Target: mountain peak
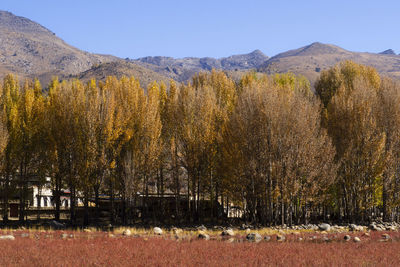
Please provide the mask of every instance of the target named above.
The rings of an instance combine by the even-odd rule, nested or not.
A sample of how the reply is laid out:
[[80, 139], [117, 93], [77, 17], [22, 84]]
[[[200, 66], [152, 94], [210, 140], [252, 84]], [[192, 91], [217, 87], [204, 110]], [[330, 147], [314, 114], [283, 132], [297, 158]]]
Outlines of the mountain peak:
[[300, 53], [307, 54], [305, 53], [320, 54], [331, 54], [343, 51], [343, 49], [334, 45], [328, 44], [324, 44], [319, 42], [315, 42], [311, 44], [302, 48], [299, 49], [302, 49], [298, 52]]
[[53, 34], [51, 31], [37, 23], [29, 19], [15, 15], [11, 12], [5, 11], [0, 10], [0, 27], [5, 28], [10, 31], [20, 32], [43, 33], [48, 33]]
[[265, 55], [261, 50], [257, 49], [248, 54], [254, 55], [258, 55], [265, 56]]
[[245, 54], [233, 55], [229, 57], [219, 59], [221, 63], [222, 68], [230, 70], [243, 69], [249, 69], [256, 68], [261, 64], [265, 62], [268, 58], [263, 52], [257, 49], [252, 52]]
[[320, 42], [314, 42], [307, 46], [308, 47], [322, 47], [327, 45]]
[[395, 51], [392, 49], [388, 49], [384, 51], [379, 53], [379, 54], [384, 55], [396, 55]]
[[38, 77], [42, 83], [46, 83], [55, 75], [60, 76], [64, 74], [76, 74], [86, 70], [99, 63], [114, 60], [114, 57], [91, 54], [80, 50], [67, 44], [52, 32], [39, 24], [27, 18], [18, 16], [6, 11], [0, 11], [0, 32], [1, 40], [0, 44], [1, 58], [1, 71], [0, 75], [7, 73], [17, 73], [23, 77]]
[[315, 42], [305, 46], [297, 49], [286, 51], [288, 52], [281, 53], [271, 58], [273, 59], [277, 59], [286, 57], [297, 56], [314, 56], [318, 55], [335, 54], [341, 54], [349, 52], [337, 46], [329, 44], [324, 44], [319, 42]]

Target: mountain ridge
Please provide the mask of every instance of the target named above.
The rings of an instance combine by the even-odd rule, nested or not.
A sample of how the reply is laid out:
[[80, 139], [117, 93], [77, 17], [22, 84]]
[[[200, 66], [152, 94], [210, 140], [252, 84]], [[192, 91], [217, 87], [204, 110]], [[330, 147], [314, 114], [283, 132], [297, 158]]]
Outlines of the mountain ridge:
[[328, 54], [336, 54], [341, 53], [345, 54], [349, 52], [349, 51], [335, 45], [329, 44], [325, 44], [318, 42], [314, 42], [310, 44], [299, 48], [280, 53], [270, 58], [272, 59], [281, 58], [291, 56], [307, 56], [311, 55]]
[[173, 79], [181, 82], [189, 79], [196, 73], [202, 71], [209, 71], [213, 69], [220, 69], [228, 71], [256, 69], [261, 63], [265, 62], [269, 58], [259, 50], [255, 50], [247, 54], [232, 55], [228, 57], [217, 58], [207, 57], [192, 57], [178, 58], [158, 56], [151, 56], [130, 60], [130, 61], [151, 69]]
[[387, 54], [363, 52], [354, 52], [346, 50], [338, 46], [330, 44], [325, 44], [316, 42], [311, 44], [295, 49], [284, 52], [272, 57], [262, 64], [256, 69], [260, 72], [264, 72], [270, 74], [277, 73], [292, 72], [296, 74], [300, 74], [305, 76], [313, 83], [318, 77], [320, 72], [333, 66], [342, 61], [349, 60], [355, 61], [357, 63], [371, 66], [377, 69], [381, 74], [400, 79], [400, 56], [393, 54]]
[[144, 87], [152, 80], [165, 81], [172, 79], [178, 82], [188, 82], [195, 73], [215, 69], [220, 69], [237, 78], [243, 73], [250, 70], [254, 70], [268, 74], [290, 72], [306, 76], [312, 83], [316, 80], [322, 70], [329, 68], [344, 60], [352, 60], [358, 63], [373, 66], [382, 74], [400, 79], [400, 55], [396, 55], [392, 48], [379, 53], [353, 52], [332, 44], [326, 44], [319, 42], [315, 42], [302, 47], [283, 52], [271, 57], [266, 56], [263, 52], [257, 49], [249, 53], [218, 58], [206, 57], [192, 57], [178, 58], [158, 56], [151, 56], [134, 59], [123, 59], [110, 55], [103, 55], [90, 53], [69, 45], [50, 30], [35, 22], [26, 18], [18, 16], [6, 11], [0, 11], [0, 78], [8, 73], [16, 73], [22, 78], [30, 78], [37, 77], [46, 85], [54, 76], [58, 76], [62, 79], [79, 78], [86, 80], [93, 78], [101, 80], [110, 75], [121, 76], [136, 76]]
[[113, 56], [107, 55], [92, 54], [81, 50], [66, 43], [54, 33], [41, 25], [26, 18], [17, 16], [7, 11], [0, 11], [0, 64], [4, 72], [8, 72], [15, 73], [23, 77], [41, 77], [48, 82], [49, 76], [65, 74], [77, 74], [92, 67], [93, 65], [116, 60], [117, 58]]
[[395, 51], [392, 49], [388, 49], [386, 50], [381, 52], [378, 54], [385, 55], [396, 55]]

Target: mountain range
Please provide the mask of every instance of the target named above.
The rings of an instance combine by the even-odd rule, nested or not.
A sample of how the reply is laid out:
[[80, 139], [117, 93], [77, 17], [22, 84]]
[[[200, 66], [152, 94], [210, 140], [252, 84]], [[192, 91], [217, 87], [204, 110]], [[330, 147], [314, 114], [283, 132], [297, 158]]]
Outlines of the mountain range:
[[135, 59], [124, 59], [109, 55], [95, 54], [83, 51], [66, 43], [54, 33], [37, 23], [6, 11], [0, 11], [0, 78], [9, 73], [14, 73], [23, 78], [30, 78], [37, 77], [43, 84], [47, 84], [55, 75], [61, 79], [76, 78], [87, 80], [93, 78], [104, 80], [108, 75], [123, 76], [135, 76], [143, 86], [147, 86], [151, 81], [168, 81], [172, 79], [178, 82], [187, 82], [197, 72], [218, 69], [226, 71], [230, 75], [237, 78], [246, 71], [253, 70], [270, 74], [275, 73], [291, 72], [304, 75], [313, 83], [317, 78], [322, 70], [330, 67], [344, 60], [350, 60], [375, 67], [382, 74], [400, 79], [400, 57], [391, 48], [380, 53], [352, 52], [331, 44], [324, 44], [316, 42], [300, 48], [281, 53], [270, 58], [258, 49], [250, 53], [221, 58], [204, 57], [204, 58], [189, 57], [177, 59], [172, 57], [152, 56]]
[[396, 55], [392, 49], [390, 49], [380, 53], [356, 52], [349, 51], [334, 45], [315, 42], [309, 45], [296, 49], [281, 53], [271, 58], [258, 67], [259, 72], [274, 73], [291, 72], [304, 75], [312, 82], [316, 80], [321, 70], [326, 69], [344, 60], [351, 60], [361, 64], [369, 65], [377, 69], [382, 74], [396, 78], [400, 78], [400, 55]]

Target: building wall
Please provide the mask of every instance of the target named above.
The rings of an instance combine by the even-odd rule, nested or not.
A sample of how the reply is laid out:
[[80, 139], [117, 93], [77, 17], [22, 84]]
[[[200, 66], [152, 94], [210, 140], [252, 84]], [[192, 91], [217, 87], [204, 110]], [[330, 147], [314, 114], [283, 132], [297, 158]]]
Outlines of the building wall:
[[[53, 195], [52, 190], [48, 188], [44, 187], [43, 187], [41, 191], [41, 195], [40, 204], [41, 207], [50, 207], [52, 206], [51, 199]], [[37, 186], [33, 186], [33, 199], [33, 203], [31, 203], [32, 208], [33, 207], [37, 207], [39, 206], [38, 203], [39, 189]]]
[[[54, 207], [55, 205], [52, 200], [53, 198], [53, 193], [51, 189], [49, 188], [43, 187], [40, 196], [40, 207]], [[31, 208], [32, 207], [39, 207], [39, 202], [38, 198], [39, 194], [39, 189], [37, 186], [33, 186], [32, 189], [32, 203], [30, 203]], [[66, 196], [62, 196], [60, 197], [61, 201], [61, 206], [64, 207], [70, 207], [71, 203], [70, 197]], [[83, 201], [79, 198], [77, 200], [77, 205], [82, 205]]]

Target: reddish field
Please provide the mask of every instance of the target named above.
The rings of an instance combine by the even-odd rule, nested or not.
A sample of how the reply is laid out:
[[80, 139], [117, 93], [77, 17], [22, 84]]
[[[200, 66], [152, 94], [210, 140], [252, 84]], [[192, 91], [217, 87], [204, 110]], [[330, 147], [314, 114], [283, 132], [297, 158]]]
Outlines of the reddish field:
[[12, 241], [0, 240], [0, 266], [316, 266], [400, 266], [400, 235], [396, 233], [389, 233], [393, 239], [387, 242], [379, 242], [382, 233], [372, 233], [370, 237], [359, 235], [362, 241], [358, 243], [341, 241], [344, 234], [336, 235], [329, 235], [335, 240], [327, 243], [321, 240], [322, 235], [317, 235], [317, 240], [311, 241], [312, 234], [304, 235], [304, 241], [295, 241], [300, 236], [288, 235], [287, 241], [283, 242], [272, 241], [256, 243], [242, 242], [229, 243], [215, 240], [205, 241], [201, 240], [183, 241], [178, 242], [167, 237], [163, 238], [159, 237], [142, 238], [134, 237], [110, 237], [105, 233], [83, 233], [75, 234], [74, 238], [62, 239], [61, 234], [65, 232], [35, 233], [31, 232], [29, 237], [21, 237], [22, 232], [13, 232], [16, 239]]

